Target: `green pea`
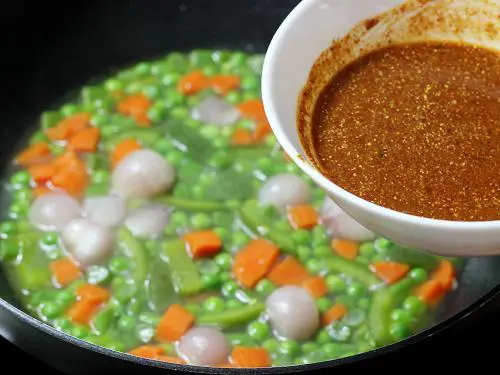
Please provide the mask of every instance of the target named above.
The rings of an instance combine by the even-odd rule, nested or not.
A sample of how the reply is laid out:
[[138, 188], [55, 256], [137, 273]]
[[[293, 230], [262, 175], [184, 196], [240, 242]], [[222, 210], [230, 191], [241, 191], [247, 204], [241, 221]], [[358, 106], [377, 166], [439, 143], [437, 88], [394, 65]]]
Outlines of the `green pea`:
[[308, 354], [313, 352], [319, 349], [319, 346], [314, 342], [306, 342], [302, 344], [301, 348], [301, 352], [304, 354]]
[[71, 335], [77, 338], [82, 339], [86, 338], [89, 334], [89, 330], [85, 327], [81, 326], [75, 326], [70, 330]]
[[395, 309], [391, 314], [391, 319], [396, 322], [399, 322], [406, 326], [408, 326], [412, 324], [413, 318], [409, 311], [402, 309]]
[[69, 104], [65, 104], [65, 105], [61, 107], [60, 111], [63, 116], [66, 117], [70, 116], [80, 111], [77, 105], [70, 103]]
[[330, 337], [334, 340], [340, 342], [344, 342], [348, 341], [351, 335], [351, 330], [348, 326], [341, 323], [337, 321], [336, 321], [327, 326], [326, 329]]
[[311, 237], [310, 232], [304, 229], [301, 229], [293, 231], [291, 236], [296, 245], [300, 245], [304, 246], [309, 244], [311, 240]]
[[147, 112], [147, 116], [150, 120], [154, 122], [158, 122], [162, 121], [165, 117], [165, 109], [163, 108], [155, 107], [151, 107]]
[[378, 238], [374, 241], [374, 247], [375, 249], [378, 253], [385, 254], [386, 251], [390, 244], [390, 241], [384, 238], [380, 238], [382, 237]]
[[230, 91], [232, 92], [227, 93], [225, 97], [225, 98], [229, 103], [234, 104], [241, 102], [241, 95], [239, 92], [235, 91]]
[[24, 203], [28, 203], [32, 198], [32, 194], [30, 189], [28, 188], [22, 188], [13, 192], [13, 200], [16, 202]]
[[106, 90], [110, 92], [113, 92], [118, 91], [123, 89], [123, 84], [120, 80], [114, 79], [113, 78], [105, 81], [104, 85]]
[[47, 246], [52, 246], [57, 245], [58, 240], [58, 236], [57, 233], [51, 232], [47, 232], [42, 238], [42, 243]]
[[163, 350], [166, 355], [175, 355], [176, 353], [175, 345], [172, 343], [163, 343], [159, 346], [161, 346]]
[[331, 300], [325, 297], [321, 297], [316, 300], [316, 304], [319, 311], [322, 313], [326, 312], [332, 305], [333, 304]]
[[426, 309], [426, 307], [423, 301], [419, 298], [415, 296], [408, 296], [403, 303], [403, 308], [409, 312], [413, 317], [417, 318], [422, 316]]
[[357, 300], [357, 306], [362, 309], [367, 310], [370, 306], [370, 300], [368, 297], [364, 297]]
[[156, 85], [147, 85], [142, 89], [142, 93], [147, 97], [150, 99], [153, 99], [157, 98], [160, 94], [160, 87], [159, 87]]
[[247, 327], [247, 334], [253, 339], [257, 341], [261, 341], [268, 337], [270, 333], [270, 329], [268, 324], [260, 321], [256, 321], [249, 323]]
[[393, 338], [397, 340], [401, 340], [406, 338], [409, 334], [409, 330], [407, 326], [400, 322], [393, 322], [390, 327], [390, 333]]
[[94, 183], [99, 184], [107, 184], [109, 181], [109, 172], [105, 170], [100, 169], [96, 169], [92, 174], [92, 179]]
[[203, 302], [202, 307], [205, 311], [210, 312], [220, 312], [224, 310], [225, 308], [225, 304], [223, 299], [219, 297], [214, 296], [208, 298]]
[[272, 354], [277, 352], [279, 347], [279, 341], [273, 338], [272, 338], [264, 341], [261, 346], [265, 349], [270, 353], [272, 353]]
[[366, 288], [363, 284], [355, 282], [352, 283], [352, 284], [348, 286], [346, 291], [348, 296], [355, 298], [359, 298], [365, 295], [366, 293]]
[[238, 285], [233, 281], [227, 281], [222, 285], [221, 292], [225, 297], [232, 297], [237, 290], [238, 289]]
[[[221, 241], [226, 242], [228, 239], [230, 235], [230, 231], [228, 229], [221, 227], [216, 227], [212, 230], [223, 240]], [[216, 221], [218, 221], [219, 218], [215, 213], [212, 221], [215, 225]]]
[[308, 260], [305, 263], [306, 268], [309, 272], [313, 274], [317, 274], [327, 269], [327, 266], [323, 260], [313, 258]]
[[226, 305], [228, 309], [235, 309], [239, 308], [243, 306], [243, 303], [237, 299], [233, 298], [231, 298], [227, 300]]
[[17, 229], [16, 222], [14, 221], [5, 221], [0, 224], [0, 233], [6, 235], [10, 235], [15, 233]]
[[287, 339], [288, 340], [284, 340], [279, 343], [278, 351], [284, 355], [288, 355], [293, 357], [300, 353], [300, 348], [301, 350], [299, 343], [293, 340]]
[[229, 281], [233, 279], [232, 275], [230, 271], [224, 271], [219, 274], [220, 281], [223, 282]]
[[119, 319], [117, 323], [117, 326], [120, 331], [125, 332], [130, 332], [135, 330], [136, 326], [136, 322], [134, 317], [126, 315], [122, 315]]
[[[144, 312], [140, 314], [139, 313], [138, 320], [141, 322], [146, 324], [155, 326], [159, 324], [161, 319], [161, 317], [156, 314], [149, 312]], [[192, 306], [188, 304], [185, 308], [189, 310], [188, 306]], [[197, 305], [193, 305], [200, 309], [202, 309]]]
[[315, 340], [318, 345], [320, 345], [320, 346], [325, 344], [331, 342], [331, 338], [327, 331], [325, 329], [321, 329], [316, 336], [316, 340]]
[[101, 130], [101, 134], [103, 138], [108, 138], [112, 136], [120, 130], [116, 128], [116, 126], [107, 124], [109, 125], [106, 125], [102, 126]]
[[422, 283], [427, 279], [428, 275], [427, 271], [425, 269], [421, 268], [415, 268], [411, 270], [409, 274], [410, 278], [415, 281], [416, 284], [418, 284]]
[[8, 240], [3, 240], [1, 244], [0, 245], [0, 260], [12, 260], [16, 258], [19, 253], [19, 245], [16, 241]]
[[271, 134], [272, 135], [268, 135], [265, 140], [265, 144], [270, 147], [274, 147], [277, 143], [277, 140], [275, 136]]
[[165, 73], [161, 79], [162, 84], [167, 86], [171, 86], [176, 85], [180, 78], [181, 77], [180, 74], [179, 74], [175, 72], [167, 72], [169, 73]]
[[[329, 241], [329, 237], [325, 228], [326, 227], [324, 227], [320, 225], [316, 225], [312, 230], [312, 241], [314, 245], [327, 245]], [[297, 166], [294, 164], [288, 164], [290, 165]]]
[[151, 64], [146, 62], [142, 62], [138, 64], [133, 68], [133, 69], [136, 74], [144, 76], [150, 74], [151, 70]]
[[[224, 168], [230, 166], [233, 161], [230, 157], [228, 153], [225, 151], [220, 151], [216, 153], [209, 159], [208, 164], [213, 167], [216, 168]], [[207, 133], [206, 131], [203, 133]], [[211, 138], [213, 137], [208, 137]]]
[[98, 285], [96, 284], [101, 284], [107, 281], [108, 281], [110, 274], [109, 270], [106, 267], [97, 265], [92, 265], [94, 266], [90, 266], [87, 270], [87, 281], [91, 284]]
[[199, 229], [197, 230], [210, 228], [212, 225], [212, 220], [210, 216], [204, 213], [199, 213], [192, 215], [190, 220], [192, 228]]
[[266, 296], [272, 293], [276, 288], [276, 287], [270, 280], [266, 279], [262, 279], [256, 284], [255, 289], [257, 292], [263, 296]]
[[372, 242], [366, 242], [362, 244], [361, 244], [359, 248], [359, 254], [362, 256], [369, 258], [374, 255], [375, 252], [375, 248]]
[[[166, 155], [166, 159], [175, 166], [178, 166], [180, 162], [184, 159], [184, 154], [181, 152], [177, 150], [173, 150]], [[178, 184], [177, 187], [178, 187], [182, 184]], [[188, 187], [186, 186], [185, 186], [186, 188]]]
[[154, 147], [156, 151], [162, 154], [166, 154], [172, 150], [174, 148], [173, 147], [170, 140], [166, 138], [161, 138], [157, 140]]
[[326, 277], [326, 283], [329, 291], [334, 293], [338, 293], [343, 292], [346, 288], [346, 284], [344, 280], [339, 276], [335, 275], [330, 275]]
[[29, 172], [25, 171], [19, 171], [12, 175], [10, 179], [10, 183], [15, 187], [27, 186], [29, 183], [31, 179]]
[[194, 316], [198, 316], [200, 315], [202, 311], [202, 307], [196, 304], [189, 304], [185, 306], [186, 310], [187, 310], [193, 314]]
[[339, 345], [335, 343], [326, 343], [322, 348], [325, 356], [330, 359], [333, 359], [338, 357], [341, 351]]
[[241, 87], [246, 90], [251, 90], [258, 89], [260, 86], [260, 82], [257, 76], [253, 75], [249, 75], [242, 78], [241, 83]]
[[304, 263], [305, 262], [309, 259], [310, 259], [311, 255], [312, 252], [310, 248], [306, 246], [301, 246], [297, 247], [297, 254], [300, 261]]
[[317, 257], [323, 258], [326, 257], [330, 256], [332, 253], [331, 249], [329, 246], [325, 245], [322, 245], [314, 247], [313, 252], [313, 254]]
[[232, 257], [230, 254], [226, 253], [218, 253], [220, 254], [216, 255], [214, 259], [221, 269], [225, 270], [229, 270], [231, 269], [232, 261]]
[[176, 108], [172, 108], [169, 113], [171, 117], [178, 119], [183, 119], [181, 120], [188, 118], [190, 115], [189, 111], [187, 108], [183, 107], [174, 107]]
[[247, 244], [249, 240], [249, 238], [245, 233], [238, 231], [235, 232], [234, 231], [231, 237], [231, 241], [232, 245], [238, 248], [240, 248]]
[[386, 259], [385, 255], [381, 254], [378, 254], [374, 255], [371, 259], [371, 263], [382, 262], [386, 260]]
[[187, 214], [183, 212], [179, 211], [175, 212], [171, 215], [171, 221], [177, 225], [180, 226], [186, 226], [189, 220]]
[[117, 275], [121, 274], [126, 271], [130, 269], [130, 263], [129, 258], [124, 257], [120, 256], [115, 256], [110, 259], [109, 264], [109, 269], [113, 274]]
[[205, 289], [213, 289], [219, 286], [221, 281], [220, 280], [219, 276], [215, 274], [206, 274], [202, 275], [202, 282]]
[[76, 296], [71, 291], [67, 290], [63, 290], [59, 292], [58, 292], [55, 298], [55, 302], [60, 306], [63, 308], [66, 308], [76, 300]]
[[9, 217], [13, 219], [16, 219], [25, 216], [27, 212], [27, 209], [23, 206], [20, 204], [15, 203], [11, 205], [9, 209]]
[[58, 316], [62, 311], [61, 306], [54, 302], [45, 302], [42, 307], [41, 312], [46, 318], [51, 319], [52, 319]]
[[62, 317], [54, 319], [52, 323], [55, 328], [59, 330], [64, 331], [68, 330], [72, 325], [71, 321], [67, 318]]
[[[287, 220], [279, 220], [274, 223], [274, 228], [277, 230], [286, 231], [288, 231], [292, 228]], [[307, 245], [308, 243], [304, 244]], [[302, 246], [304, 245], [303, 243]]]

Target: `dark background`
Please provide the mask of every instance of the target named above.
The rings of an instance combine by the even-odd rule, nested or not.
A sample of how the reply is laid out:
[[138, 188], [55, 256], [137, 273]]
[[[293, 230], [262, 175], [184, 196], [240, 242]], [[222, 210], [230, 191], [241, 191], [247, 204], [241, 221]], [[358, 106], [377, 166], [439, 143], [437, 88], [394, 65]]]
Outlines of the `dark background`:
[[[20, 128], [33, 121], [38, 112], [51, 105], [66, 93], [84, 84], [94, 77], [103, 75], [118, 67], [166, 53], [170, 50], [206, 47], [230, 47], [242, 49], [264, 51], [274, 32], [285, 15], [299, 1], [293, 0], [200, 0], [196, 1], [156, 0], [86, 1], [82, 2], [19, 1], [3, 2], [0, 14], [0, 89], [1, 139], [14, 142]], [[499, 347], [496, 340], [500, 332], [500, 300], [494, 303], [448, 330], [421, 343], [395, 352], [369, 363], [369, 371], [390, 370], [406, 371], [410, 369], [435, 372], [438, 368], [450, 372], [464, 369], [467, 364], [484, 369], [496, 365]], [[50, 369], [0, 337], [0, 358], [15, 365], [16, 371], [33, 370], [45, 372]], [[176, 35], [166, 34], [160, 22], [171, 22]], [[351, 371], [367, 370], [360, 365], [352, 366]], [[1, 147], [0, 156], [5, 157], [9, 149]], [[233, 16], [242, 9], [246, 10], [243, 16]], [[169, 49], [159, 49], [163, 42]], [[96, 45], [96, 33], [100, 41]]]

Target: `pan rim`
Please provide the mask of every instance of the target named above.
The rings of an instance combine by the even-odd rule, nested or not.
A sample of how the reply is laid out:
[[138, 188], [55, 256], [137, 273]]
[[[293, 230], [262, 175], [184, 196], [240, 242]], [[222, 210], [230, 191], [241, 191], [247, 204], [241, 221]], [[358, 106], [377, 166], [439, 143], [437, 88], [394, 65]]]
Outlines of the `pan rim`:
[[[444, 330], [461, 321], [491, 301], [495, 296], [500, 294], [500, 283], [476, 301], [447, 319], [401, 341], [348, 357], [309, 364], [275, 367], [271, 367], [256, 369], [237, 369], [240, 374], [279, 374], [318, 370], [328, 368], [334, 368], [346, 364], [354, 363], [392, 352], [401, 348], [418, 343]], [[145, 366], [196, 373], [213, 374], [223, 374], [234, 373], [235, 369], [231, 368], [206, 367], [190, 365], [181, 365], [137, 357], [132, 355], [98, 346], [72, 336], [57, 329], [23, 311], [0, 297], [0, 306], [27, 324], [49, 335], [68, 343], [93, 352], [128, 362], [136, 363]], [[13, 341], [6, 338], [9, 342]]]

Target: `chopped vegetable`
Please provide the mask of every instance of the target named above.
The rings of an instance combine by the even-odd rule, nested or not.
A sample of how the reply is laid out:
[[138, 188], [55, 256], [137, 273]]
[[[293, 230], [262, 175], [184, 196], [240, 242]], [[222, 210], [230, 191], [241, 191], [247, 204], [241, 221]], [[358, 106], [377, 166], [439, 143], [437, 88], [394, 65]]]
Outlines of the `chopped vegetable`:
[[16, 163], [21, 166], [26, 167], [43, 161], [46, 157], [51, 155], [50, 149], [47, 143], [43, 142], [39, 142], [31, 145], [16, 156]]
[[272, 133], [272, 129], [268, 121], [266, 120], [262, 120], [258, 122], [257, 123], [254, 130], [254, 138], [256, 142], [260, 142], [264, 140], [268, 135]]
[[448, 260], [440, 260], [438, 267], [435, 271], [431, 276], [431, 280], [434, 280], [439, 282], [445, 291], [446, 291], [452, 288], [454, 277], [455, 270], [453, 264]]
[[131, 139], [125, 139], [118, 144], [113, 150], [111, 154], [111, 164], [113, 168], [124, 158], [131, 153], [141, 148], [141, 144], [135, 139], [129, 138]]
[[51, 141], [57, 141], [68, 140], [75, 134], [82, 131], [88, 127], [90, 120], [91, 114], [84, 112], [71, 115], [67, 117], [61, 121], [54, 127], [46, 129], [45, 133]]
[[347, 312], [348, 311], [346, 306], [340, 303], [338, 303], [334, 305], [323, 314], [322, 318], [322, 322], [323, 326], [329, 325], [330, 324], [334, 321], [340, 320]]
[[441, 281], [432, 279], [425, 282], [417, 288], [414, 292], [414, 294], [427, 304], [431, 305], [435, 305], [444, 295], [446, 291]]
[[436, 268], [438, 264], [438, 259], [435, 257], [427, 253], [422, 251], [418, 251], [403, 247], [397, 245], [391, 242], [385, 250], [385, 254], [389, 260], [396, 262], [407, 264], [410, 264], [415, 267], [420, 267], [425, 269], [429, 271]]
[[104, 303], [110, 298], [111, 294], [107, 289], [95, 285], [89, 284], [84, 284], [78, 288], [76, 293], [81, 300], [89, 300], [98, 305]]
[[265, 349], [261, 348], [253, 348], [238, 346], [236, 346], [233, 350], [231, 355], [233, 363], [238, 367], [247, 368], [252, 368], [267, 367], [271, 365], [271, 361], [270, 357], [268, 353]]
[[217, 233], [211, 230], [206, 231], [190, 232], [184, 236], [184, 240], [185, 240], [188, 246], [188, 250], [192, 255], [194, 257], [201, 257], [212, 256], [218, 252], [222, 246], [222, 242]]
[[56, 172], [56, 167], [51, 163], [44, 163], [42, 164], [35, 164], [28, 168], [28, 172], [29, 172], [34, 182], [38, 184], [42, 184], [47, 182], [53, 177]]
[[93, 300], [89, 299], [81, 299], [73, 304], [67, 312], [67, 316], [75, 323], [84, 325], [88, 325], [92, 318], [99, 308], [99, 304], [96, 304]]
[[195, 94], [202, 90], [206, 89], [210, 85], [210, 81], [201, 70], [197, 70], [189, 73], [182, 77], [179, 81], [177, 86], [177, 90], [181, 93], [185, 95], [190, 95]]
[[54, 279], [57, 283], [59, 285], [63, 287], [68, 285], [82, 276], [82, 274], [80, 270], [74, 261], [67, 257], [50, 262], [50, 268], [52, 272]]
[[311, 205], [307, 205], [297, 205], [289, 208], [289, 218], [290, 222], [295, 228], [299, 228], [310, 229], [314, 227], [318, 224], [318, 215], [315, 209]]
[[232, 268], [233, 274], [240, 283], [245, 287], [252, 288], [268, 273], [279, 254], [279, 249], [272, 243], [263, 239], [257, 239], [252, 241], [245, 247], [238, 252], [235, 257]]
[[77, 133], [70, 138], [68, 142], [68, 149], [72, 151], [81, 152], [96, 152], [100, 136], [100, 132], [98, 128], [89, 128], [81, 131]]
[[291, 256], [286, 256], [283, 260], [276, 265], [270, 272], [267, 277], [272, 282], [277, 285], [293, 285], [300, 286], [307, 280], [309, 276], [306, 270], [301, 263]]
[[356, 258], [358, 254], [359, 246], [356, 242], [350, 241], [349, 240], [333, 239], [331, 245], [333, 250], [339, 255], [347, 259], [352, 260]]
[[117, 108], [119, 112], [127, 116], [133, 117], [140, 126], [144, 126], [148, 127], [150, 125], [150, 121], [147, 117], [147, 112], [152, 104], [150, 100], [143, 94], [140, 93], [129, 96], [121, 101], [119, 103]]
[[250, 130], [243, 128], [239, 128], [234, 131], [234, 132], [231, 138], [231, 142], [232, 144], [240, 146], [245, 145], [249, 145], [253, 143], [254, 139]]
[[315, 277], [311, 277], [305, 280], [302, 285], [313, 297], [318, 298], [319, 298], [323, 296], [328, 293], [328, 288], [324, 278], [322, 276], [319, 276]]
[[171, 342], [176, 341], [182, 337], [191, 327], [195, 321], [195, 317], [188, 311], [178, 304], [172, 304], [166, 311], [156, 329], [156, 338], [160, 341], [169, 341]]
[[379, 261], [381, 262], [376, 262], [371, 265], [371, 268], [376, 275], [387, 283], [392, 284], [398, 281], [404, 277], [409, 272], [410, 268], [407, 264], [397, 263], [398, 262]]
[[145, 345], [138, 347], [128, 352], [129, 354], [144, 358], [153, 359], [157, 359], [164, 351], [162, 347], [157, 345]]
[[236, 89], [240, 86], [240, 77], [231, 75], [217, 75], [210, 78], [210, 84], [214, 90], [221, 95], [225, 95], [229, 92]]
[[262, 121], [266, 120], [266, 116], [263, 104], [261, 100], [249, 100], [238, 105], [238, 108], [242, 116], [256, 121]]

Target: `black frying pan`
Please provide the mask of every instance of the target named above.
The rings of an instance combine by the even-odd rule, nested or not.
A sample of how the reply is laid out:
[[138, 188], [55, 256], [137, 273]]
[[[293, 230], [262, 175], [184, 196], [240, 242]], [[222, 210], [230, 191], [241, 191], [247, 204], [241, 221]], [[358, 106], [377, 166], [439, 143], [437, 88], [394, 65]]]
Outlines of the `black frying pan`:
[[[274, 32], [286, 15], [299, 1], [295, 0], [195, 0], [191, 1], [161, 0], [85, 1], [77, 6], [70, 2], [50, 6], [47, 2], [18, 1], [7, 4], [0, 27], [6, 27], [0, 40], [3, 67], [2, 108], [2, 146], [0, 150], [0, 164], [3, 170], [10, 160], [16, 144], [34, 122], [39, 112], [51, 106], [65, 95], [95, 78], [137, 61], [161, 56], [172, 50], [187, 50], [200, 47], [240, 49], [264, 52]], [[169, 364], [140, 359], [91, 345], [57, 331], [23, 313], [0, 271], [0, 335], [58, 369], [67, 373], [111, 372], [130, 373], [154, 373], [167, 369], [203, 372], [234, 373], [233, 369], [203, 369]], [[390, 360], [405, 347], [424, 348], [434, 334], [449, 331], [485, 311], [496, 311], [500, 297], [500, 258], [483, 258], [469, 260], [460, 278], [460, 288], [451, 296], [439, 315], [437, 325], [417, 335], [396, 344], [367, 353], [344, 359], [306, 366], [257, 370], [241, 370], [246, 373], [286, 373], [332, 367], [355, 369]]]

